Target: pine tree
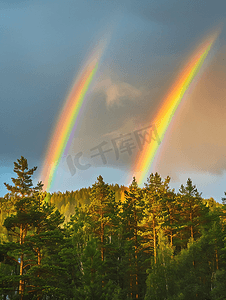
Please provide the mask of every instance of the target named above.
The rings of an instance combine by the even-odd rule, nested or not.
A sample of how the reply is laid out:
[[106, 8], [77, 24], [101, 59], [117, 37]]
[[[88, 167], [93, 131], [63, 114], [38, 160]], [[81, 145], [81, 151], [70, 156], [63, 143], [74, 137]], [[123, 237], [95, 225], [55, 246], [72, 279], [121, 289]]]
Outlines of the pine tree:
[[36, 213], [33, 207], [36, 203], [36, 199], [34, 198], [34, 194], [38, 192], [41, 187], [41, 182], [35, 187], [33, 187], [31, 176], [37, 168], [28, 169], [28, 164], [27, 160], [22, 155], [21, 158], [14, 162], [14, 171], [17, 175], [17, 178], [12, 178], [13, 185], [11, 185], [4, 183], [6, 187], [9, 192], [5, 197], [10, 204], [13, 208], [16, 214], [12, 215], [5, 220], [4, 225], [14, 236], [17, 240], [20, 245], [21, 252], [19, 260], [20, 272], [19, 292], [22, 300], [23, 296], [25, 283], [23, 279], [24, 271], [24, 255], [23, 247], [28, 231], [32, 228]]
[[92, 238], [96, 240], [101, 256], [101, 268], [99, 268], [99, 272], [101, 272], [102, 283], [101, 284], [103, 291], [106, 289], [110, 281], [114, 281], [117, 286], [118, 277], [117, 264], [116, 259], [113, 264], [113, 258], [117, 256], [117, 247], [118, 238], [117, 240], [118, 212], [118, 204], [115, 200], [115, 195], [113, 191], [108, 184], [106, 184], [101, 176], [99, 176], [96, 181], [93, 185], [89, 195], [90, 204], [87, 212], [90, 218], [89, 221], [90, 223], [89, 228], [91, 228]]
[[98, 176], [97, 181], [93, 185], [90, 194], [90, 204], [88, 210], [93, 222], [93, 230], [95, 235], [100, 238], [101, 258], [104, 262], [105, 249], [105, 245], [107, 241], [111, 241], [112, 235], [113, 223], [113, 214], [117, 214], [117, 205], [115, 201], [114, 192], [110, 189], [109, 185], [104, 182], [102, 176]]
[[146, 242], [144, 246], [146, 245], [147, 250], [151, 251], [154, 257], [154, 261], [156, 264], [157, 256], [157, 237], [158, 231], [160, 227], [164, 222], [164, 203], [163, 199], [166, 198], [167, 193], [169, 193], [169, 185], [170, 178], [168, 177], [163, 181], [158, 173], [154, 174], [152, 173], [145, 184], [144, 193], [145, 213], [143, 222], [144, 232], [144, 237], [146, 238]]
[[168, 238], [168, 239], [170, 243], [171, 247], [176, 246], [174, 251], [179, 252], [175, 250], [177, 250], [179, 245], [180, 245], [180, 241], [179, 237], [180, 235], [182, 218], [181, 217], [181, 206], [179, 202], [178, 203], [178, 198], [174, 191], [175, 190], [169, 190], [165, 191], [162, 197], [161, 204], [162, 210], [161, 214], [162, 218], [162, 223], [161, 227]]
[[205, 222], [205, 215], [209, 212], [208, 208], [204, 205], [202, 200], [201, 195], [198, 191], [195, 185], [192, 185], [192, 182], [190, 178], [187, 181], [187, 182], [186, 186], [181, 185], [181, 187], [179, 190], [178, 197], [179, 195], [180, 202], [182, 209], [181, 214], [183, 219], [185, 230], [185, 234], [188, 229], [190, 234], [187, 237], [187, 242], [190, 237], [193, 241], [196, 239], [200, 236], [200, 227], [203, 222]]
[[17, 175], [17, 178], [12, 178], [12, 181], [14, 185], [9, 185], [11, 184], [4, 183], [7, 189], [10, 193], [9, 194], [11, 197], [11, 199], [20, 199], [26, 197], [32, 196], [32, 194], [36, 191], [40, 189], [40, 182], [37, 187], [33, 187], [33, 185], [31, 177], [35, 171], [36, 171], [37, 167], [31, 168], [33, 169], [28, 169], [28, 164], [27, 159], [25, 159], [22, 155], [21, 158], [16, 160], [18, 161], [14, 163], [14, 171]]
[[[64, 219], [54, 207], [44, 201], [46, 194], [42, 192], [42, 184], [40, 181], [37, 186], [33, 187], [31, 176], [36, 169], [34, 168], [29, 170], [26, 158], [21, 157], [15, 165], [14, 171], [18, 174], [18, 178], [13, 179], [14, 186], [6, 185], [10, 193], [7, 194], [7, 198], [12, 199], [14, 204], [14, 213], [9, 216], [5, 219], [4, 224], [8, 232], [12, 237], [12, 241], [3, 243], [0, 247], [1, 261], [5, 264], [14, 266], [16, 271], [10, 279], [7, 276], [2, 278], [3, 282], [3, 291], [7, 296], [10, 291], [18, 293], [20, 300], [29, 297], [36, 296], [37, 300], [41, 299], [41, 296], [45, 294], [54, 294], [59, 296], [59, 281], [60, 276], [66, 277], [62, 275], [65, 270], [60, 267], [57, 263], [53, 264], [53, 256], [57, 256], [60, 250], [59, 246], [63, 243], [64, 237], [60, 227]], [[63, 288], [61, 288], [61, 293], [63, 292]], [[47, 259], [51, 256], [50, 260]]]
[[123, 273], [129, 278], [129, 282], [124, 277], [124, 280], [128, 286], [127, 289], [130, 299], [138, 299], [140, 294], [143, 292], [141, 287], [139, 291], [139, 281], [141, 281], [139, 277], [140, 271], [138, 266], [139, 262], [139, 255], [142, 256], [141, 251], [140, 245], [141, 241], [141, 231], [142, 229], [140, 225], [143, 215], [143, 211], [142, 190], [138, 186], [138, 185], [134, 176], [132, 183], [127, 191], [125, 191], [125, 196], [124, 200], [121, 204], [121, 213], [120, 211], [122, 232], [123, 246], [125, 249], [123, 260], [128, 260], [127, 267], [127, 272]]
[[176, 287], [174, 269], [174, 263], [173, 254], [174, 250], [167, 238], [164, 234], [162, 228], [158, 232], [158, 240], [156, 262], [152, 264], [151, 268], [147, 270], [148, 275], [147, 282], [147, 291], [144, 299], [162, 300], [167, 299], [172, 299], [169, 297], [176, 293]]

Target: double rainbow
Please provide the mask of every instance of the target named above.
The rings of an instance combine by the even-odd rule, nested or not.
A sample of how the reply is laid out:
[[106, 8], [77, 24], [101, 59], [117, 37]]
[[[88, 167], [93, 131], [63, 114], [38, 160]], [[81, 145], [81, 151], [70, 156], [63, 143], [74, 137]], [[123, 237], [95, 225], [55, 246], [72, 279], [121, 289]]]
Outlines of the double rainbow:
[[[187, 89], [188, 89], [196, 75], [197, 75], [207, 56], [212, 46], [219, 34], [219, 30], [217, 32], [209, 37], [194, 53], [191, 57], [188, 62], [180, 73], [177, 79], [166, 95], [165, 99], [159, 111], [156, 116], [152, 122], [155, 126], [155, 128], [158, 134], [158, 138], [162, 141], [169, 125], [174, 115], [176, 110], [182, 99]], [[133, 167], [132, 174], [136, 177], [138, 184], [142, 184], [147, 177], [150, 169], [154, 160], [156, 154], [159, 147], [159, 143], [153, 138], [150, 143], [146, 143], [141, 154], [138, 153]]]

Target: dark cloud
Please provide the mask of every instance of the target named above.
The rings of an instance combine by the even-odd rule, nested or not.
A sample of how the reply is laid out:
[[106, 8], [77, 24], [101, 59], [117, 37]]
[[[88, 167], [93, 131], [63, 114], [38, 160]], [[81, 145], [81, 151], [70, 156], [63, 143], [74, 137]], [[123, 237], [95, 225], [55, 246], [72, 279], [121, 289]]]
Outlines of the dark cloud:
[[135, 0], [131, 6], [130, 6], [133, 11], [148, 19], [152, 21], [154, 20], [161, 23], [168, 24], [176, 25], [180, 24], [180, 28], [184, 28], [186, 27], [193, 26], [194, 23], [200, 23], [200, 27], [213, 26], [213, 22], [218, 22], [225, 19], [224, 9], [226, 5], [224, 0], [213, 1], [211, 0], [188, 0], [182, 1], [178, 0], [168, 1], [164, 0], [154, 1], [146, 1], [142, 3], [142, 5], [140, 1]]
[[134, 0], [130, 8], [133, 13], [151, 22], [155, 22], [164, 26], [164, 31], [165, 35], [160, 47], [161, 51], [174, 53], [178, 53], [180, 51], [185, 52], [187, 47], [191, 47], [191, 43], [198, 42], [203, 35], [208, 34], [213, 28], [225, 23], [225, 14], [226, 4], [224, 0], [215, 1], [209, 0], [205, 1], [201, 0], [188, 0], [182, 1], [178, 0], [168, 1], [164, 0], [147, 2], [140, 4], [140, 1]]

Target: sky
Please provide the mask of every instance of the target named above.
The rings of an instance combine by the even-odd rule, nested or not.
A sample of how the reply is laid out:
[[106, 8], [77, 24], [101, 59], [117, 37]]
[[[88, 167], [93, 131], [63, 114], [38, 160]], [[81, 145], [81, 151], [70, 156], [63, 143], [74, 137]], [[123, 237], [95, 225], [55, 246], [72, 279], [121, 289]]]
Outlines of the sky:
[[[131, 170], [136, 157], [141, 151], [135, 138], [137, 130], [142, 130], [151, 126], [153, 118], [161, 106], [167, 93], [190, 56], [203, 40], [217, 28], [222, 29], [200, 71], [198, 76], [179, 106], [159, 148], [154, 166], [150, 171], [157, 172], [164, 178], [169, 175], [171, 179], [170, 186], [176, 190], [190, 178], [204, 198], [212, 197], [220, 203], [226, 189], [226, 124], [225, 120], [226, 110], [225, 98], [226, 90], [226, 38], [225, 15], [226, 4], [224, 0], [182, 0], [138, 0], [117, 0], [113, 1], [95, 0], [29, 0], [0, 0], [0, 65], [1, 99], [0, 122], [0, 196], [4, 196], [7, 191], [3, 182], [11, 183], [15, 161], [22, 156], [28, 159], [29, 167], [38, 166], [33, 183], [41, 179], [42, 170], [49, 144], [63, 106], [74, 83], [89, 56], [101, 40], [108, 39], [107, 45], [100, 60], [97, 72], [85, 97], [83, 109], [79, 114], [79, 120], [68, 155], [61, 160], [50, 192], [59, 191], [69, 191], [91, 186], [100, 174], [106, 182], [127, 185], [131, 182], [133, 176]], [[119, 141], [123, 134], [133, 138], [133, 145], [131, 151], [116, 153], [114, 141]], [[105, 154], [105, 162], [100, 155], [96, 156], [99, 144], [110, 151]]]

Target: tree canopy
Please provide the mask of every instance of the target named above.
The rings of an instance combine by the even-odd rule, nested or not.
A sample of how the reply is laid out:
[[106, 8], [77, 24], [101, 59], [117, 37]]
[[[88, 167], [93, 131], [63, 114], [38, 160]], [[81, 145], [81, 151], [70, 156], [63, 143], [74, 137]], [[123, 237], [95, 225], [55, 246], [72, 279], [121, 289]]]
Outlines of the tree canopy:
[[91, 187], [69, 192], [48, 194], [42, 190], [42, 181], [33, 187], [32, 177], [37, 168], [29, 169], [27, 159], [21, 157], [14, 165], [15, 178], [12, 178], [12, 185], [5, 183], [8, 192], [0, 201], [1, 216], [0, 223], [1, 242], [0, 247], [0, 299], [36, 299], [40, 300], [55, 299], [88, 299], [113, 300], [136, 299], [177, 300], [208, 299], [215, 300], [226, 299], [225, 277], [226, 273], [226, 210], [225, 201], [221, 205], [212, 198], [204, 199], [189, 177], [186, 185], [182, 185], [178, 192], [170, 188], [170, 177], [163, 179], [158, 173], [149, 175], [144, 188], [139, 188], [135, 177], [129, 187], [107, 184], [101, 175]]

